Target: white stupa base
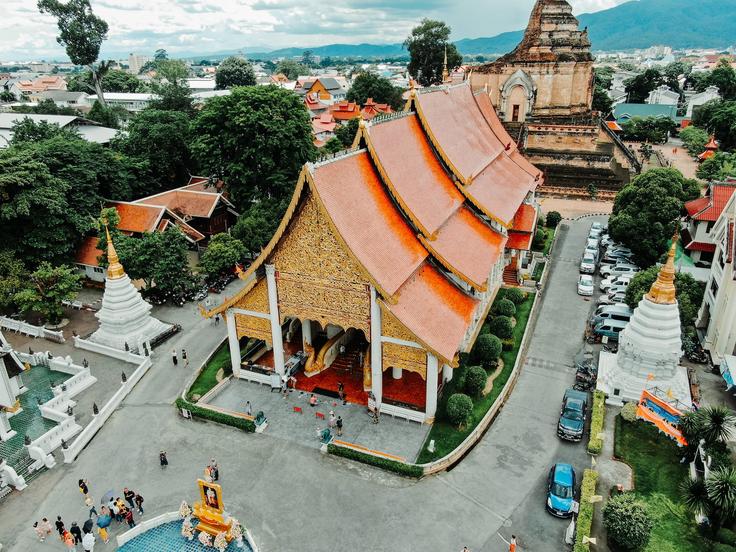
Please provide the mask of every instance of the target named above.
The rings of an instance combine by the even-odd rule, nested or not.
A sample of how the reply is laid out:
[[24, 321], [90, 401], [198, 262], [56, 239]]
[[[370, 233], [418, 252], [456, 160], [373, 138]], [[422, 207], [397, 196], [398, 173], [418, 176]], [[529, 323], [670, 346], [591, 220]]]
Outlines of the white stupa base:
[[109, 331], [102, 327], [92, 334], [88, 339], [91, 341], [117, 349], [121, 350], [125, 350], [127, 344], [129, 350], [143, 354], [143, 344], [152, 342], [156, 338], [171, 329], [172, 325], [164, 323], [150, 316], [149, 321], [145, 326], [135, 333], [121, 334]]
[[665, 393], [671, 392], [671, 397], [689, 407], [692, 403], [689, 381], [685, 367], [680, 366], [667, 378], [661, 377], [649, 380], [647, 376], [647, 370], [641, 370], [636, 373], [622, 369], [618, 364], [618, 355], [604, 351], [599, 355], [597, 386], [597, 390], [603, 391], [607, 396], [606, 403], [621, 406], [625, 402], [638, 401], [644, 389], [650, 390], [655, 387]]

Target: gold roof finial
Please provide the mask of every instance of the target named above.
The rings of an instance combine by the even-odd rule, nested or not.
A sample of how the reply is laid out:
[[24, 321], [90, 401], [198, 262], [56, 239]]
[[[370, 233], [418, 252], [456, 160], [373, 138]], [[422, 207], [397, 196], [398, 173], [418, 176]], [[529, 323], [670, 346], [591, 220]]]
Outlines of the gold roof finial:
[[120, 262], [111, 237], [109, 231], [108, 225], [105, 224], [106, 237], [107, 243], [107, 256], [108, 260], [107, 277], [110, 279], [119, 279], [126, 275], [123, 267]]
[[651, 287], [649, 292], [646, 296], [647, 299], [658, 304], [676, 304], [676, 289], [674, 284], [675, 276], [675, 258], [678, 239], [678, 232], [676, 230], [672, 240], [672, 244], [669, 251], [667, 260], [660, 270], [657, 279]]

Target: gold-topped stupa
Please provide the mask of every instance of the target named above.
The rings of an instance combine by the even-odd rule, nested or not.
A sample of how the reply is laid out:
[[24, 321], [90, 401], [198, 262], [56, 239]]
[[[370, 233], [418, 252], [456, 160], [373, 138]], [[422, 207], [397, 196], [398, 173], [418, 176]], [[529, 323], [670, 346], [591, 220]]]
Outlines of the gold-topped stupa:
[[677, 231], [673, 237], [667, 260], [660, 270], [657, 278], [646, 297], [654, 303], [661, 304], [676, 304], [675, 271], [675, 258], [678, 239]]
[[108, 260], [107, 277], [113, 279], [122, 278], [125, 274], [124, 268], [120, 262], [111, 237], [108, 226], [105, 225], [106, 238], [107, 242], [107, 258]]

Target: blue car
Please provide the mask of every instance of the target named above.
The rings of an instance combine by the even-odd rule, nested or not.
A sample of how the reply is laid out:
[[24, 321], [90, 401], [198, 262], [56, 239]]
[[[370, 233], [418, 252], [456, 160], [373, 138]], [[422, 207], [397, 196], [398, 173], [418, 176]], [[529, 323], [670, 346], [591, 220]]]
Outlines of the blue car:
[[564, 518], [572, 517], [573, 513], [573, 508], [575, 488], [575, 473], [573, 468], [570, 464], [558, 463], [551, 468], [548, 479], [548, 485], [546, 507], [548, 512], [557, 517]]

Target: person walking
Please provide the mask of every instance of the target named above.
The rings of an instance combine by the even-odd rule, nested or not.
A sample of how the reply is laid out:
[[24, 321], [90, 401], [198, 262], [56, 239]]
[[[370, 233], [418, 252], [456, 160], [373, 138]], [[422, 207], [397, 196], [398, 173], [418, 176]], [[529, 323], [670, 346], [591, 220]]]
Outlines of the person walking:
[[93, 532], [89, 532], [84, 535], [82, 541], [82, 545], [84, 552], [93, 552], [95, 543], [95, 538]]
[[126, 487], [124, 489], [123, 495], [126, 501], [129, 505], [131, 509], [135, 507], [134, 500], [136, 493]]
[[98, 517], [98, 514], [94, 503], [94, 499], [92, 498], [90, 494], [87, 494], [85, 498], [85, 504], [89, 509], [89, 518], [91, 518], [93, 514]]
[[176, 349], [173, 349], [172, 352], [172, 361], [174, 366], [177, 366], [178, 364], [178, 358]]
[[511, 539], [509, 545], [509, 552], [516, 552], [517, 546], [516, 536], [512, 534]]
[[81, 530], [78, 525], [77, 522], [72, 522], [72, 524], [69, 531], [72, 535], [74, 538], [75, 545], [77, 544], [81, 544], [82, 542], [82, 534]]
[[219, 472], [218, 465], [215, 459], [213, 458], [212, 457], [209, 465], [210, 469], [210, 473], [213, 481], [215, 482], [219, 480]]
[[128, 509], [125, 515], [125, 520], [130, 528], [132, 528], [136, 526], [133, 516], [133, 511], [129, 509]]
[[181, 354], [182, 360], [185, 366], [186, 367], [190, 366], [189, 365], [188, 355], [186, 349], [182, 348]]
[[88, 487], [88, 483], [87, 481], [83, 479], [79, 479], [78, 484], [79, 489], [82, 494], [86, 496], [87, 495], [89, 491]]
[[88, 368], [89, 367], [89, 363], [85, 356], [83, 359], [83, 360], [82, 364], [84, 368]]
[[33, 525], [34, 531], [36, 533], [37, 537], [39, 540], [39, 542], [44, 542], [47, 535], [46, 534], [43, 528], [39, 523], [37, 520]]
[[50, 535], [52, 534], [53, 530], [51, 524], [48, 519], [44, 517], [39, 525], [39, 527], [42, 531], [44, 535], [44, 539]]
[[250, 401], [246, 401], [245, 409], [245, 413], [249, 416], [252, 416], [252, 407]]
[[74, 536], [70, 532], [65, 530], [62, 535], [61, 538], [63, 542], [69, 550], [76, 550], [76, 545]]
[[56, 519], [55, 525], [56, 529], [59, 534], [61, 540], [63, 541], [65, 530], [64, 522], [62, 520], [61, 516], [57, 516], [57, 521]]
[[214, 322], [215, 326], [218, 326], [220, 321], [220, 315], [218, 314], [216, 314], [214, 318]]
[[144, 509], [143, 511], [142, 505], [144, 501], [144, 498], [138, 493], [137, 492], [134, 500], [138, 510], [138, 512], [140, 515], [144, 514]]
[[336, 417], [334, 411], [331, 410], [329, 413], [328, 425], [330, 429], [331, 429], [335, 428], [336, 422]]
[[342, 418], [338, 415], [336, 422], [336, 426], [337, 434], [338, 436], [342, 436], [343, 426], [343, 422]]
[[162, 450], [161, 450], [159, 455], [160, 465], [162, 469], [168, 466], [168, 462], [167, 455], [166, 451]]

